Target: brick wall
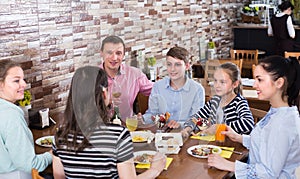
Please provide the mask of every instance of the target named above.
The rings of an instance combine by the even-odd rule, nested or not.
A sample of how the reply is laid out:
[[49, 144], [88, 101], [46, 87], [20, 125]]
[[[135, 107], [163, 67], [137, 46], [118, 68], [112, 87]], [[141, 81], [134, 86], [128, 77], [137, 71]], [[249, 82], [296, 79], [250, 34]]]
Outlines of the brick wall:
[[237, 10], [246, 0], [176, 0], [112, 0], [108, 1], [100, 0], [40, 0], [36, 1], [30, 0], [12, 0], [8, 1], [0, 1], [0, 60], [9, 58], [18, 61], [23, 64], [29, 89], [33, 95], [33, 107], [49, 107], [52, 114], [63, 110], [68, 95], [68, 91], [73, 73], [79, 67], [86, 65], [98, 65], [101, 61], [99, 53], [101, 40], [108, 35], [114, 34], [123, 38], [126, 44], [126, 62], [131, 64], [131, 59], [135, 59], [134, 51], [143, 51], [144, 57], [155, 56], [158, 60], [158, 65], [162, 65], [163, 60], [167, 50], [176, 44], [187, 48], [197, 60], [199, 56], [199, 41], [206, 42], [211, 38], [215, 41], [219, 56], [229, 56], [228, 49], [233, 46], [232, 39], [232, 23], [236, 21]]

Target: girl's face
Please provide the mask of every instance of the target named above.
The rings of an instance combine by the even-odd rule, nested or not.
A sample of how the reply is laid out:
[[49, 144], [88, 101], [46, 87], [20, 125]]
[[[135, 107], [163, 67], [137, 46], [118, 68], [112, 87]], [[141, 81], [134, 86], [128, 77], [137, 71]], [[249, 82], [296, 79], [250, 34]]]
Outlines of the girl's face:
[[188, 64], [185, 64], [184, 61], [176, 58], [170, 57], [172, 56], [167, 56], [166, 62], [167, 70], [169, 76], [171, 80], [177, 80], [185, 77], [185, 72], [188, 68], [189, 67]]
[[238, 86], [238, 81], [233, 83], [229, 75], [222, 69], [217, 69], [214, 74], [214, 87], [216, 95], [223, 97], [230, 94], [234, 93], [234, 89]]
[[7, 75], [3, 82], [0, 82], [0, 96], [1, 98], [11, 102], [13, 103], [16, 102], [16, 101], [24, 98], [24, 90], [26, 86], [26, 82], [24, 80], [24, 75], [23, 70], [19, 67], [15, 66], [17, 67], [10, 68], [7, 72]]
[[266, 100], [270, 101], [270, 100], [275, 94], [277, 90], [276, 91], [275, 83], [272, 79], [268, 72], [265, 71], [262, 66], [258, 65], [257, 65], [254, 72], [255, 80], [255, 82], [253, 86], [256, 90], [258, 95], [258, 99], [262, 100]]

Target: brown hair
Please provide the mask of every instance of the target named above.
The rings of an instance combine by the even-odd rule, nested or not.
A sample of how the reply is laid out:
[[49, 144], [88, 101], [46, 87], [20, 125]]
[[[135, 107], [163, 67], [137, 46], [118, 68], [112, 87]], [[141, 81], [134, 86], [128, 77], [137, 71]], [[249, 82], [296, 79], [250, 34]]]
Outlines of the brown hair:
[[11, 60], [7, 59], [3, 60], [1, 60], [0, 63], [0, 82], [3, 82], [5, 79], [7, 75], [8, 70], [14, 67], [22, 67], [19, 64]]
[[226, 63], [220, 65], [219, 68], [220, 69], [224, 70], [229, 76], [233, 83], [237, 81], [239, 81], [239, 82], [238, 86], [234, 89], [235, 94], [240, 94], [238, 93], [242, 94], [241, 81], [240, 71], [236, 64], [230, 62], [226, 62]]
[[[105, 124], [109, 123], [108, 111], [103, 94], [103, 90], [108, 87], [108, 82], [106, 74], [104, 70], [97, 67], [91, 66], [85, 66], [77, 69], [72, 79], [71, 86], [64, 115], [64, 120], [62, 125], [59, 129], [56, 134], [56, 143], [59, 148], [63, 145], [67, 145], [67, 149], [73, 149], [76, 151], [80, 151], [89, 146], [90, 146], [89, 139], [97, 127], [101, 127]], [[79, 134], [84, 136], [83, 142], [79, 144], [76, 139]], [[71, 135], [73, 139], [72, 141], [68, 140], [68, 137]]]
[[167, 52], [166, 56], [167, 55], [180, 60], [183, 60], [185, 64], [189, 63], [189, 53], [186, 49], [181, 47], [176, 46], [172, 48]]
[[123, 46], [123, 50], [125, 54], [125, 44], [123, 40], [119, 37], [114, 35], [112, 35], [107, 37], [102, 41], [102, 42], [100, 50], [103, 51], [104, 47], [105, 44], [108, 43], [119, 44], [120, 42]]

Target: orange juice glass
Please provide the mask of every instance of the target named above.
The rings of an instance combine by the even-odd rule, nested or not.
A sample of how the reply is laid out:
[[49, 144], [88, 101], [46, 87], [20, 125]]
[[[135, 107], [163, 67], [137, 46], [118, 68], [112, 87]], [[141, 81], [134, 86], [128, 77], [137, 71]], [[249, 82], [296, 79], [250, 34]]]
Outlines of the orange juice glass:
[[226, 124], [216, 124], [216, 128], [215, 139], [217, 142], [224, 142], [225, 140], [225, 135], [220, 133], [223, 131], [226, 131]]

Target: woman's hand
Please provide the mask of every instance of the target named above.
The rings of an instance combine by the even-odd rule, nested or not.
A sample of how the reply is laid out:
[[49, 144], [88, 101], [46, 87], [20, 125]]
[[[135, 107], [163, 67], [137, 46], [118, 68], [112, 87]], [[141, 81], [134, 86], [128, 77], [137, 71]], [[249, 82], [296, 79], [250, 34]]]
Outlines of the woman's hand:
[[222, 134], [224, 134], [229, 137], [232, 141], [241, 143], [243, 142], [243, 138], [242, 135], [239, 134], [234, 131], [230, 126], [226, 126], [226, 131], [223, 131]]
[[218, 169], [223, 170], [234, 172], [235, 170], [235, 163], [227, 160], [222, 157], [218, 154], [210, 154], [208, 157], [208, 164], [210, 167], [214, 167]]
[[177, 122], [173, 120], [171, 120], [167, 123], [167, 127], [172, 128], [179, 128], [180, 127], [180, 123]]
[[162, 172], [161, 171], [165, 168], [166, 162], [166, 157], [165, 155], [158, 152], [157, 152], [155, 156], [153, 158], [151, 164], [150, 170], [154, 170], [158, 172], [158, 174]]

